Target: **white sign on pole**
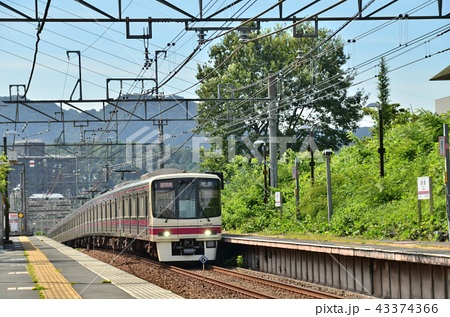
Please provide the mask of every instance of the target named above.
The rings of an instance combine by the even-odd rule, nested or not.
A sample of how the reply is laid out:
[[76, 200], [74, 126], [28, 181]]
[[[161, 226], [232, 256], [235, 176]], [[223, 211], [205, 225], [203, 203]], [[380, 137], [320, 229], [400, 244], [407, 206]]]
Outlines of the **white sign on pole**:
[[281, 207], [282, 205], [281, 192], [275, 192], [275, 206], [277, 207]]
[[439, 145], [439, 155], [444, 156], [445, 156], [446, 142], [445, 138], [444, 136], [440, 136], [438, 137]]
[[418, 199], [421, 200], [430, 199], [430, 191], [431, 193], [430, 184], [430, 177], [418, 177], [418, 182], [417, 180], [418, 188]]

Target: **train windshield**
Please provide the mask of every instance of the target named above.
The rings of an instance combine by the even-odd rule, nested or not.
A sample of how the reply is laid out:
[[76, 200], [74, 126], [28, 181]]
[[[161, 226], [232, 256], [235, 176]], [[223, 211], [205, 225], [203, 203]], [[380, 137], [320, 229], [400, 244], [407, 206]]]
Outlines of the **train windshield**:
[[152, 182], [153, 210], [153, 216], [157, 218], [174, 219], [184, 219], [207, 218], [216, 217], [221, 215], [220, 200], [220, 183], [217, 179], [197, 178], [183, 178], [181, 179], [160, 180]]

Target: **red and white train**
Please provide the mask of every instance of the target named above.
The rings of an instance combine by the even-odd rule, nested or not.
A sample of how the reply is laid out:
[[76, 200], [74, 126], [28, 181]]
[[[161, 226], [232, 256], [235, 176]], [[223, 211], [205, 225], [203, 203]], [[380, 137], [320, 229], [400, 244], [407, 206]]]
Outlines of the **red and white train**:
[[180, 171], [168, 171], [162, 170], [158, 172], [144, 175], [140, 180], [118, 185], [113, 189], [94, 198], [69, 215], [58, 224], [49, 230], [47, 234], [52, 239], [74, 247], [108, 247], [117, 250], [127, 250], [141, 253], [145, 252], [163, 262], [190, 261], [204, 261], [216, 259], [217, 247], [222, 235], [221, 200], [222, 178], [215, 174], [203, 173], [188, 173]]

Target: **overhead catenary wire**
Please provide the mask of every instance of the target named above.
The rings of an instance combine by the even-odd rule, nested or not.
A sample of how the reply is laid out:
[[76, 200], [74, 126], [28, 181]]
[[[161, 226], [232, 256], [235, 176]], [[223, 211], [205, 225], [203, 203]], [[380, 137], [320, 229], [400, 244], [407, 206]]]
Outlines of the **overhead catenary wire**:
[[[169, 74], [169, 76], [164, 79], [162, 84], [157, 83], [158, 86], [163, 86], [179, 72], [184, 66], [186, 64], [199, 52], [201, 47], [203, 43], [199, 43], [190, 56], [188, 56], [185, 60], [177, 69], [178, 70], [174, 70], [173, 74]], [[174, 94], [170, 96], [174, 98], [176, 95]], [[248, 4], [250, 1], [247, 2], [247, 3]], [[252, 4], [256, 2], [254, 0], [254, 2]]]
[[[188, 61], [190, 60], [192, 55], [196, 53], [196, 50], [194, 50], [194, 53], [185, 60]], [[138, 104], [140, 103], [138, 102], [137, 102], [134, 108], [135, 109], [136, 109]], [[181, 66], [180, 69], [182, 68]], [[108, 125], [110, 124], [109, 122]]]
[[[195, 55], [200, 49], [200, 45], [197, 45], [196, 49], [189, 55], [181, 65], [182, 66], [177, 67], [177, 69], [172, 72], [174, 73], [168, 74], [168, 76], [164, 79], [163, 80], [163, 84], [161, 84], [157, 83], [158, 86], [162, 86], [166, 85], [168, 81], [176, 75], [188, 62], [192, 60]], [[140, 78], [141, 75], [140, 75], [136, 77], [139, 78]]]
[[[327, 42], [332, 38], [346, 26], [351, 22], [357, 18], [360, 13], [360, 11], [353, 16], [353, 18], [345, 23], [337, 30], [333, 32], [308, 52], [305, 56], [309, 56], [314, 52], [320, 47]], [[285, 70], [294, 65], [298, 65], [297, 62], [293, 62], [287, 66], [283, 69], [277, 72], [275, 75], [277, 75], [285, 73]], [[361, 12], [368, 8], [375, 0], [372, 0], [367, 3], [364, 7]], [[256, 39], [260, 39], [266, 37], [266, 35], [264, 35], [256, 38]], [[243, 44], [242, 44], [234, 51], [236, 51], [241, 48]], [[270, 32], [267, 36], [271, 35], [270, 36], [274, 34], [274, 32]], [[264, 78], [267, 80], [268, 77]], [[217, 66], [216, 69], [218, 68]]]
[[[407, 66], [411, 64], [432, 56], [446, 52], [448, 50], [442, 50], [442, 51], [431, 54], [427, 57], [425, 56], [410, 63], [408, 63], [392, 69], [388, 71], [391, 72]], [[297, 98], [301, 98], [304, 95], [308, 94], [308, 90], [301, 90], [293, 97]], [[283, 104], [289, 104], [290, 99], [283, 100], [285, 101], [280, 102], [279, 108], [283, 106]], [[252, 112], [247, 114], [249, 118], [255, 118], [256, 114]], [[360, 85], [364, 81], [359, 81], [359, 82], [354, 83], [351, 85], [352, 87]], [[245, 101], [236, 104], [235, 107], [236, 108], [240, 107]], [[239, 121], [234, 123], [234, 125], [239, 125], [243, 123], [243, 121]], [[374, 76], [371, 76], [371, 77], [365, 80], [366, 81], [375, 79], [374, 78]], [[347, 71], [355, 71], [358, 69], [352, 68], [351, 68]], [[224, 118], [228, 115], [224, 113], [220, 117]], [[338, 82], [333, 85], [334, 86], [328, 87], [331, 88], [336, 85], [340, 84], [340, 82]], [[406, 45], [402, 48], [405, 49], [409, 47], [409, 45]], [[265, 90], [261, 87], [261, 91]], [[250, 98], [247, 100], [249, 101], [252, 99]], [[314, 86], [309, 87], [312, 89], [313, 87]], [[443, 32], [438, 34], [443, 34]]]
[[24, 94], [20, 97], [22, 98], [26, 98], [28, 91], [30, 87], [34, 72], [35, 67], [37, 60], [37, 56], [39, 51], [40, 33], [43, 31], [47, 16], [50, 8], [51, 0], [47, 0], [47, 4], [45, 9], [44, 14], [42, 21], [38, 23], [38, 25], [36, 35], [35, 51], [34, 54], [33, 61], [29, 77], [28, 82], [25, 88]]

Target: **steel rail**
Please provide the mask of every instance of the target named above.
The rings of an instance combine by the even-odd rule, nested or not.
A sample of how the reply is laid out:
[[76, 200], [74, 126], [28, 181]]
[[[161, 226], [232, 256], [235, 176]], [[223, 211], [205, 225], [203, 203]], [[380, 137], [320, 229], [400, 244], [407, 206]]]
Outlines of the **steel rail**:
[[265, 278], [252, 276], [244, 273], [231, 270], [216, 266], [210, 266], [211, 270], [224, 274], [241, 278], [244, 278], [255, 282], [274, 287], [286, 290], [292, 292], [304, 295], [311, 297], [322, 299], [342, 299], [343, 297], [341, 296], [316, 290], [309, 289], [307, 288], [294, 285], [291, 285], [279, 282], [266, 279]]
[[187, 270], [174, 266], [164, 266], [164, 268], [168, 269], [174, 272], [185, 275], [185, 276], [197, 278], [217, 286], [225, 288], [248, 296], [257, 299], [275, 299], [277, 298], [266, 294], [254, 291], [228, 283], [211, 278], [204, 276], [200, 274], [191, 272]]

